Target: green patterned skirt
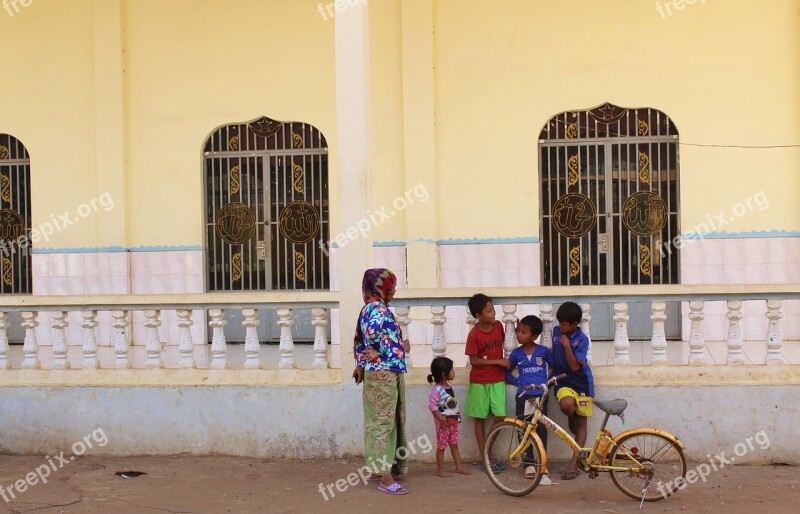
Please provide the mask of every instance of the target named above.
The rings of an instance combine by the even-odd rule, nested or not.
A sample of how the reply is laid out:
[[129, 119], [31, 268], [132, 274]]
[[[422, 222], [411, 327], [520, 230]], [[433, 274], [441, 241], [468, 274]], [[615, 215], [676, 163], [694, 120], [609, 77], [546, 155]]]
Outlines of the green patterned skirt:
[[[385, 475], [391, 473], [394, 465], [394, 472], [402, 475], [406, 475], [408, 451], [405, 430], [405, 384], [404, 373], [383, 370], [381, 371], [365, 371], [364, 378], [363, 401], [365, 440], [365, 462], [374, 475]], [[398, 452], [398, 447], [403, 449]]]

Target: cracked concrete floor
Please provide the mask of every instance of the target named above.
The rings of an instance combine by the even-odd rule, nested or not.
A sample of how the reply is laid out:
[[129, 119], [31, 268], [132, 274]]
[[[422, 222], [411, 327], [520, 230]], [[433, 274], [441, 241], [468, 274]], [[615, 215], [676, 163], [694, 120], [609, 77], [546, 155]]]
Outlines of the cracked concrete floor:
[[[70, 462], [51, 474], [47, 483], [37, 483], [7, 502], [0, 496], [0, 513], [152, 513], [348, 512], [384, 509], [459, 511], [463, 512], [494, 511], [537, 513], [591, 512], [608, 513], [638, 512], [638, 503], [619, 492], [606, 475], [592, 481], [585, 476], [565, 483], [556, 477], [553, 486], [538, 488], [528, 496], [516, 498], [501, 494], [475, 466], [468, 466], [473, 475], [442, 479], [435, 476], [435, 464], [412, 463], [409, 477], [402, 482], [411, 491], [409, 495], [392, 498], [375, 490], [375, 484], [353, 486], [325, 501], [319, 490], [320, 484], [329, 484], [345, 478], [362, 464], [358, 461], [273, 461], [251, 458], [215, 457], [117, 457], [85, 456]], [[754, 507], [765, 512], [794, 511], [800, 498], [800, 467], [782, 466], [728, 466], [711, 474], [707, 482], [693, 484], [666, 501], [646, 504], [641, 512], [699, 512], [752, 513]], [[0, 456], [0, 485], [8, 498], [8, 487], [47, 461], [41, 456]], [[114, 472], [127, 470], [146, 472], [141, 477], [127, 479], [115, 476]], [[446, 463], [452, 469], [449, 454]]]

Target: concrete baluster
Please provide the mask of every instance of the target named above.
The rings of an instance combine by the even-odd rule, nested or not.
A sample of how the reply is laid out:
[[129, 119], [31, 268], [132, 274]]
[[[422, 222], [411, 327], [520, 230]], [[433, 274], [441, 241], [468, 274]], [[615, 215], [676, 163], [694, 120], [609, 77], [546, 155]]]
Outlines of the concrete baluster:
[[228, 368], [227, 353], [227, 345], [224, 328], [228, 321], [224, 320], [226, 309], [209, 309], [208, 312], [210, 318], [209, 325], [212, 329], [212, 343], [211, 347], [212, 359], [210, 363], [210, 369], [220, 370]]
[[53, 343], [52, 348], [54, 360], [53, 359], [52, 369], [70, 369], [70, 365], [67, 359], [67, 351], [68, 347], [66, 339], [66, 328], [69, 324], [67, 320], [68, 312], [64, 311], [51, 312], [51, 320], [50, 324], [53, 331]]
[[39, 324], [37, 320], [38, 312], [32, 311], [24, 311], [20, 313], [24, 321], [20, 324], [25, 330], [24, 342], [23, 346], [24, 358], [22, 365], [22, 369], [40, 369], [41, 364], [38, 358], [38, 347], [35, 329]]
[[180, 354], [179, 367], [186, 369], [197, 368], [193, 353], [194, 350], [191, 332], [191, 327], [194, 321], [191, 319], [192, 313], [192, 309], [180, 309], [176, 311], [179, 319], [178, 324], [180, 337], [179, 342], [179, 352]]
[[124, 310], [113, 310], [111, 313], [114, 320], [111, 325], [115, 330], [115, 342], [114, 346], [115, 356], [115, 361], [114, 368], [118, 370], [130, 369], [132, 366], [130, 358], [130, 347], [127, 330], [129, 325], [128, 320], [128, 311]]
[[630, 364], [630, 359], [629, 352], [630, 344], [628, 336], [628, 304], [624, 302], [613, 303], [614, 313], [613, 318], [615, 322], [614, 351], [614, 365], [621, 366], [626, 366]]
[[161, 324], [159, 310], [145, 310], [144, 313], [146, 320], [144, 324], [147, 329], [147, 335], [146, 352], [147, 356], [146, 367], [149, 369], [158, 369], [164, 367], [162, 352], [163, 350], [159, 335], [158, 328]]
[[433, 325], [432, 348], [433, 357], [445, 356], [447, 348], [447, 345], [444, 336], [444, 330], [443, 326], [446, 321], [446, 317], [444, 316], [445, 310], [445, 306], [431, 306], [431, 315], [432, 313], [431, 324]]
[[689, 318], [691, 321], [689, 344], [690, 350], [688, 361], [689, 365], [694, 366], [705, 365], [704, 346], [704, 331], [703, 327], [704, 313], [704, 301], [691, 301], [689, 304]]
[[280, 354], [279, 369], [290, 369], [296, 367], [293, 353], [294, 345], [291, 329], [293, 322], [292, 313], [292, 309], [278, 309], [277, 312], [279, 318], [277, 322], [280, 328], [280, 339], [279, 348]]
[[664, 326], [666, 319], [666, 302], [652, 302], [651, 309], [652, 331], [651, 344], [652, 350], [651, 365], [663, 365], [667, 364], [665, 327]]
[[742, 305], [742, 301], [727, 301], [728, 311], [726, 315], [729, 321], [728, 327], [727, 344], [727, 364], [734, 365], [739, 365], [744, 364], [744, 356], [742, 348], [742, 339], [740, 325], [740, 321], [743, 316], [741, 312]]
[[256, 370], [261, 368], [260, 344], [257, 329], [260, 323], [258, 318], [259, 310], [252, 308], [243, 308], [242, 313], [244, 318], [242, 325], [246, 328], [245, 343], [244, 350], [245, 348], [246, 359], [244, 365], [244, 369]]
[[784, 363], [782, 355], [782, 336], [780, 327], [782, 300], [768, 300], [766, 316], [769, 321], [767, 335], [767, 348], [766, 363], [771, 365]]

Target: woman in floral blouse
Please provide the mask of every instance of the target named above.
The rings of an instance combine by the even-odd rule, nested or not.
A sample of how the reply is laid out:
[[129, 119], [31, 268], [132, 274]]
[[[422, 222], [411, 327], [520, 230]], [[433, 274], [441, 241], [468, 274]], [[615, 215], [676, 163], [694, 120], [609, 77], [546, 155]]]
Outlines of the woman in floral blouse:
[[406, 448], [405, 419], [405, 396], [406, 350], [400, 328], [394, 315], [387, 306], [395, 295], [396, 277], [389, 269], [377, 268], [367, 270], [362, 281], [362, 291], [365, 304], [360, 313], [354, 339], [354, 356], [356, 360], [356, 368], [353, 375], [357, 383], [364, 383], [363, 397], [366, 465], [372, 470], [372, 480], [380, 480], [379, 490], [391, 494], [407, 494], [407, 489], [394, 482], [393, 469], [400, 475], [405, 475], [407, 470], [407, 451], [397, 452], [398, 448]]

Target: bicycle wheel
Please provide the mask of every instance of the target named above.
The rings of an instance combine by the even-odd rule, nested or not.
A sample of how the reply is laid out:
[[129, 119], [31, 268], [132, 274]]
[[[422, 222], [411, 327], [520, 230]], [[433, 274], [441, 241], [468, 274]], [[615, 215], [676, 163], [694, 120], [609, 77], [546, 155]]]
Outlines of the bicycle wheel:
[[[665, 436], [643, 431], [632, 433], [618, 440], [607, 461], [609, 466], [633, 468], [640, 467], [639, 471], [611, 471], [611, 477], [615, 485], [625, 494], [637, 500], [654, 501], [665, 499], [678, 490], [677, 479], [686, 475], [686, 460], [680, 447]], [[646, 493], [643, 489], [648, 486]]]
[[[540, 482], [542, 475], [542, 459], [538, 448], [534, 440], [530, 439], [530, 448], [525, 452], [512, 456], [522, 443], [524, 434], [524, 428], [512, 422], [502, 422], [495, 426], [487, 436], [483, 459], [484, 465], [492, 483], [505, 494], [516, 496], [523, 496], [534, 490]], [[532, 465], [535, 478], [526, 478], [525, 473]]]

